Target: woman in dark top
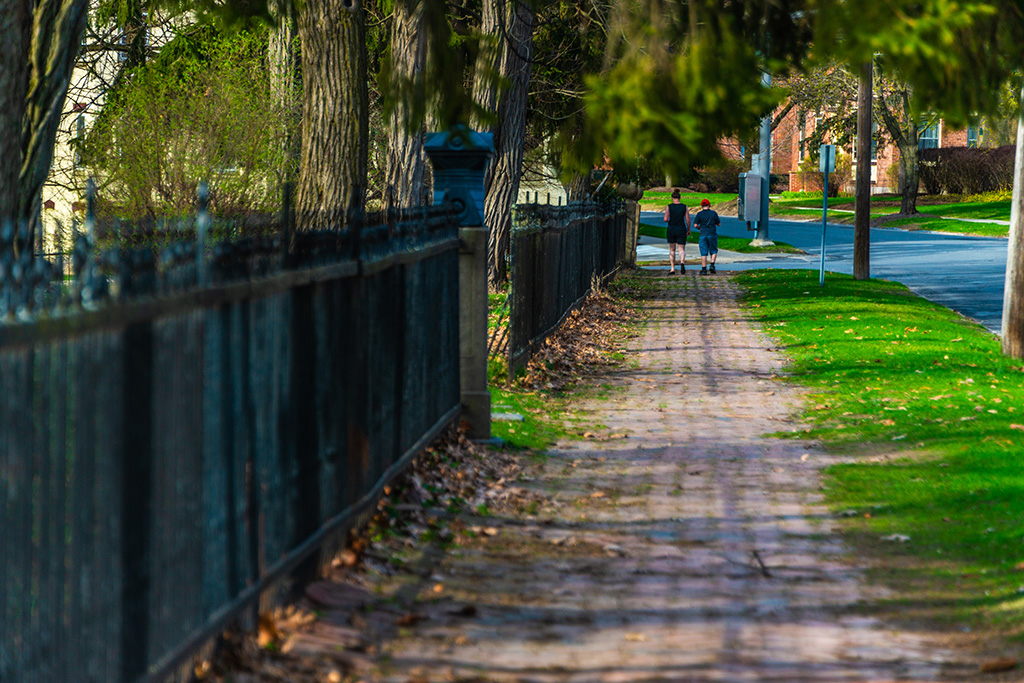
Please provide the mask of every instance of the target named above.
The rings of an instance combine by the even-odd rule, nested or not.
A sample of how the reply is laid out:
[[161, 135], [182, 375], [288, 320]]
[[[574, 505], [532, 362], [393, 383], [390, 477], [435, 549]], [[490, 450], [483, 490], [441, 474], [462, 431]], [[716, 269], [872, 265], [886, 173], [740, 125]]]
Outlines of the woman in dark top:
[[692, 222], [687, 206], [680, 203], [681, 194], [677, 188], [672, 191], [672, 203], [667, 206], [664, 215], [664, 219], [667, 224], [667, 238], [669, 249], [670, 275], [675, 273], [675, 254], [678, 247], [680, 272], [685, 272], [684, 258], [687, 235], [691, 228]]

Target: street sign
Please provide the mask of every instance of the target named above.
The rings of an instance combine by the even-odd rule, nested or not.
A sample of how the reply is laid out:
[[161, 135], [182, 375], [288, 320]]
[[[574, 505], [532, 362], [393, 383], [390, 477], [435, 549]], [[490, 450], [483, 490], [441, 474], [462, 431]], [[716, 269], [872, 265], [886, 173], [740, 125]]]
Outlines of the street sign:
[[823, 144], [820, 148], [819, 170], [823, 173], [831, 173], [835, 172], [836, 166], [836, 145]]

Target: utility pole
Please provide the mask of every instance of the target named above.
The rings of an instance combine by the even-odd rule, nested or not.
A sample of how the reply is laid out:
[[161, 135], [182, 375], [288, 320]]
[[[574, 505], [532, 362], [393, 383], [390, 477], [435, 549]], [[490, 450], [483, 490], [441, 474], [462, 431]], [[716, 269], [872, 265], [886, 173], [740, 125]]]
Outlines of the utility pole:
[[870, 275], [870, 212], [871, 156], [873, 133], [872, 119], [873, 99], [873, 61], [869, 60], [861, 67], [858, 92], [857, 145], [856, 156], [857, 166], [855, 196], [855, 221], [854, 232], [853, 277], [858, 280], [868, 279]]
[[[769, 198], [771, 163], [771, 130], [772, 116], [770, 112], [762, 119], [760, 129], [760, 140], [758, 158], [758, 173], [761, 178], [761, 206], [760, 219], [757, 223], [757, 229], [753, 243], [760, 245], [772, 245], [769, 235]], [[767, 89], [771, 84], [771, 76], [766, 70], [762, 77], [762, 83]]]

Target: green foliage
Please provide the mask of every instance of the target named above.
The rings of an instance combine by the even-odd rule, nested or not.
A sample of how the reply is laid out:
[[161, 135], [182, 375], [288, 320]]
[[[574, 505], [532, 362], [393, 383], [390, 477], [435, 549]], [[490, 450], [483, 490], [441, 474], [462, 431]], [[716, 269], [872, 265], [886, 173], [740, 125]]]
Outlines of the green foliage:
[[279, 189], [277, 174], [285, 162], [285, 151], [281, 142], [285, 126], [298, 127], [292, 112], [278, 112], [271, 103], [265, 55], [267, 42], [266, 32], [241, 32], [225, 35], [210, 27], [195, 27], [178, 35], [150, 63], [133, 71], [110, 96], [107, 105], [82, 146], [83, 163], [93, 168], [99, 176], [104, 207], [124, 217], [183, 215], [193, 208], [197, 183], [205, 178], [211, 185], [211, 207], [221, 215], [276, 207]]
[[804, 435], [848, 454], [881, 453], [882, 457], [859, 457], [829, 470], [828, 501], [836, 510], [857, 510], [859, 514], [847, 523], [861, 551], [879, 552], [879, 537], [899, 533], [911, 539], [888, 553], [913, 559], [912, 571], [955, 590], [955, 597], [942, 610], [973, 621], [1000, 620], [1018, 631], [1023, 625], [1018, 564], [1022, 561], [1019, 521], [1024, 514], [1024, 471], [1020, 470], [1021, 432], [1024, 428], [1024, 375], [1018, 361], [1002, 357], [997, 337], [945, 308], [916, 297], [901, 285], [879, 281], [855, 281], [845, 276], [828, 274], [825, 289], [818, 286], [816, 271], [758, 271], [739, 275], [749, 292], [745, 302], [791, 357], [790, 376], [813, 391], [805, 418], [813, 427]]
[[684, 173], [694, 166], [705, 165], [720, 158], [719, 139], [756, 126], [758, 119], [778, 105], [782, 91], [761, 87], [758, 58], [752, 47], [722, 26], [721, 32], [698, 30], [681, 51], [662, 61], [647, 53], [626, 56], [602, 77], [593, 76], [588, 82], [591, 90], [587, 98], [588, 115], [599, 131], [597, 139], [615, 162], [632, 160], [638, 154], [673, 172]]
[[[829, 174], [829, 184], [828, 191], [829, 197], [838, 197], [842, 189], [850, 185], [853, 180], [853, 161], [851, 156], [844, 153], [842, 149], [836, 147], [836, 162], [835, 171]], [[803, 184], [814, 192], [821, 193], [825, 175], [820, 171], [820, 161], [817, 147], [800, 162], [799, 171]]]

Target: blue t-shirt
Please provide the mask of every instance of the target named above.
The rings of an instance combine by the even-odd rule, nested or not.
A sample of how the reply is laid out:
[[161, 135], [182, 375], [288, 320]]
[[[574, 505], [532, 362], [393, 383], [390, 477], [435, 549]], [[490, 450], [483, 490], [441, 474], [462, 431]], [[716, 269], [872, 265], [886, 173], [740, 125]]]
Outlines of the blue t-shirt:
[[720, 225], [720, 219], [717, 213], [709, 208], [700, 210], [693, 219], [694, 227], [698, 229], [701, 236], [713, 236], [717, 235], [717, 226]]

